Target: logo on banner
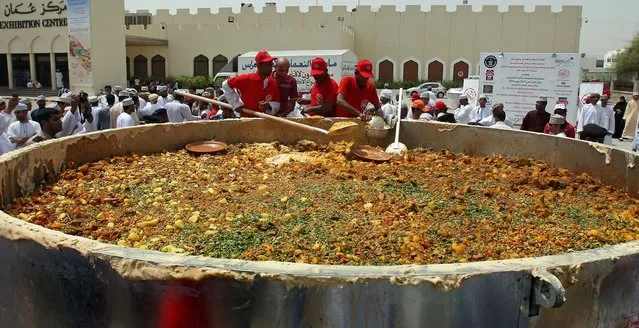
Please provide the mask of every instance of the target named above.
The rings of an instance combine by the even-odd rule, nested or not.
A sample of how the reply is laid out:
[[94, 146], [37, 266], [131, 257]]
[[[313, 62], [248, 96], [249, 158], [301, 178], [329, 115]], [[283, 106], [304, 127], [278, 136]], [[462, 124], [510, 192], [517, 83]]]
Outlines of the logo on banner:
[[475, 101], [477, 97], [477, 93], [475, 89], [468, 89], [463, 93], [467, 96], [469, 100], [469, 102], [473, 102]]
[[557, 104], [561, 104], [568, 105], [569, 101], [568, 103], [568, 98], [566, 97], [559, 97], [557, 103]]
[[563, 69], [559, 71], [558, 74], [559, 77], [565, 79], [569, 78], [571, 74], [569, 70], [565, 69]]
[[484, 63], [485, 67], [490, 68], [495, 68], [497, 65], [497, 59], [494, 55], [490, 55], [485, 58]]
[[486, 74], [486, 80], [489, 81], [493, 81], [494, 79], [494, 70], [487, 70], [485, 74]]

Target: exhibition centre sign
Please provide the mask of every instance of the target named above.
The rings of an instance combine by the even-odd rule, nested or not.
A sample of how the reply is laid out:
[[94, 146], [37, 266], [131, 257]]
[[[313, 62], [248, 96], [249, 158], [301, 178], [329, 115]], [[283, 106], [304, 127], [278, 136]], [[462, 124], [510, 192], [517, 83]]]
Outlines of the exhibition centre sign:
[[[4, 18], [0, 23], [0, 29], [24, 29], [37, 28], [60, 27], [65, 27], [68, 25], [66, 15], [67, 7], [64, 0], [57, 1], [48, 1], [39, 5], [29, 2], [8, 2], [4, 7], [2, 13]], [[52, 15], [65, 17], [49, 18], [44, 17]]]

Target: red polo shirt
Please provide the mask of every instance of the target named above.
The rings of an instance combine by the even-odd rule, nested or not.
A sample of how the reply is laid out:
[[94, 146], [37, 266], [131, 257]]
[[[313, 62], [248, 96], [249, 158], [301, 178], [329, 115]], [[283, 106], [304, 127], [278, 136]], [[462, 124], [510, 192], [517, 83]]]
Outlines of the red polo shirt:
[[[337, 94], [342, 94], [347, 102], [353, 107], [361, 113], [365, 110], [368, 103], [370, 103], [374, 105], [379, 104], [379, 100], [375, 86], [371, 81], [368, 80], [364, 88], [359, 88], [357, 84], [355, 76], [348, 76], [341, 79]], [[336, 117], [356, 117], [341, 106], [338, 105], [336, 109]]]
[[[279, 88], [275, 79], [269, 76], [267, 79], [267, 84], [264, 88], [264, 81], [257, 72], [253, 73], [243, 74], [229, 79], [227, 83], [232, 88], [238, 91], [246, 109], [261, 112], [259, 108], [259, 104], [261, 101], [274, 102], [279, 102], [280, 98]], [[253, 117], [252, 115], [244, 114], [243, 112], [242, 117]]]
[[[324, 83], [319, 86], [317, 82], [313, 84], [311, 90], [311, 100], [310, 107], [320, 106], [326, 103], [330, 103], [334, 106], [336, 102], [337, 98], [338, 86], [337, 82], [328, 76], [328, 80], [324, 81]], [[318, 114], [312, 113], [308, 114], [313, 116]], [[333, 110], [335, 112], [335, 106]]]

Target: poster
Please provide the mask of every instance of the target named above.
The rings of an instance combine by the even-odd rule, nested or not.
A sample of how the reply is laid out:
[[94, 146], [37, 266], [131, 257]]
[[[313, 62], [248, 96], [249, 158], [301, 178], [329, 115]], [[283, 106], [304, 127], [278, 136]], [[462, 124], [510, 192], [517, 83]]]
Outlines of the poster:
[[90, 0], [67, 0], [68, 23], [69, 37], [69, 80], [72, 88], [79, 88], [92, 87], [93, 80], [92, 65], [92, 58], [90, 12]]
[[472, 107], [478, 106], [477, 99], [478, 101], [479, 92], [478, 94], [479, 86], [479, 80], [477, 79], [464, 79], [464, 81], [462, 91], [462, 95], [466, 95], [468, 97], [468, 101], [469, 105], [474, 106]]
[[545, 110], [552, 113], [555, 103], [565, 103], [568, 109], [567, 121], [575, 123], [577, 116], [579, 96], [578, 91], [581, 80], [580, 54], [574, 53], [506, 53], [502, 54], [492, 53], [481, 53], [480, 60], [479, 93], [487, 95], [491, 104], [504, 103], [507, 116], [516, 124], [520, 125], [527, 112], [535, 109], [536, 100], [541, 96], [548, 97], [548, 106]]

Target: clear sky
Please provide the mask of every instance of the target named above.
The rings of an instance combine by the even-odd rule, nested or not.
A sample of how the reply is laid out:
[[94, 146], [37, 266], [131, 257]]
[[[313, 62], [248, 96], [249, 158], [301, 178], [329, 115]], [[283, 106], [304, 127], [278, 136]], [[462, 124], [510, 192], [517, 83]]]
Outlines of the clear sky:
[[[482, 4], [500, 5], [500, 10], [505, 11], [508, 4], [524, 4], [528, 10], [532, 10], [534, 5], [553, 5], [553, 11], [560, 10], [561, 5], [583, 5], [583, 17], [589, 22], [583, 25], [581, 36], [581, 52], [585, 52], [588, 56], [602, 58], [606, 51], [624, 47], [639, 30], [639, 0], [566, 0], [562, 1], [544, 0], [521, 0], [517, 1], [499, 0], [468, 0], [476, 11]], [[462, 4], [462, 0], [441, 0], [437, 1], [421, 0], [344, 0], [340, 1], [332, 0], [272, 0], [268, 1], [232, 0], [183, 0], [179, 1], [171, 0], [125, 0], [125, 9], [132, 11], [145, 8], [154, 11], [158, 9], [169, 9], [173, 11], [178, 8], [189, 8], [193, 11], [197, 8], [212, 8], [212, 12], [217, 12], [218, 7], [233, 7], [237, 12], [241, 2], [253, 3], [255, 7], [261, 7], [266, 2], [276, 2], [280, 12], [286, 6], [331, 5], [345, 5], [350, 8], [358, 4], [376, 6], [394, 4], [401, 6], [408, 4], [420, 5], [425, 6], [446, 4], [451, 11], [457, 4]]]

